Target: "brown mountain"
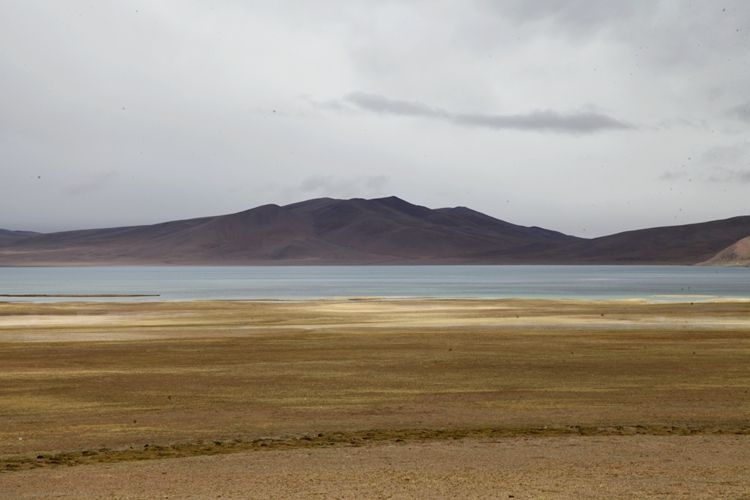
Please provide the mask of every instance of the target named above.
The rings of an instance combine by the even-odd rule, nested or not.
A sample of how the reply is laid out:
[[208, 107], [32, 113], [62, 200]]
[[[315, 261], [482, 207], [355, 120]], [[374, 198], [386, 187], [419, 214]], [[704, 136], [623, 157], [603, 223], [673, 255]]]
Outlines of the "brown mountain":
[[750, 267], [750, 235], [734, 243], [717, 254], [710, 259], [702, 263], [704, 265], [729, 266], [741, 266]]
[[311, 264], [462, 263], [484, 262], [486, 254], [493, 253], [493, 261], [526, 262], [531, 255], [579, 240], [574, 237], [539, 228], [514, 225], [463, 207], [435, 209], [414, 205], [395, 197], [368, 200], [362, 199], [344, 200], [321, 198], [284, 206], [266, 205], [234, 214], [170, 222], [155, 225], [62, 232], [39, 235], [0, 246], [0, 265], [82, 264]]
[[181, 264], [480, 264], [576, 264], [692, 264], [704, 261], [750, 232], [750, 216], [705, 223], [631, 231], [594, 239], [579, 238], [541, 228], [518, 226], [463, 207], [432, 209], [412, 204], [395, 197], [368, 200], [320, 198], [284, 206], [266, 205], [234, 214], [169, 222], [152, 225], [39, 234], [0, 240], [0, 265]]
[[0, 229], [0, 245], [4, 245], [8, 244], [39, 234], [34, 232], [24, 231], [14, 231], [10, 230]]
[[722, 220], [675, 226], [661, 227], [630, 231], [588, 240], [578, 241], [553, 254], [555, 259], [572, 263], [625, 264], [694, 264], [702, 262], [714, 256], [717, 252], [750, 233], [750, 215]]

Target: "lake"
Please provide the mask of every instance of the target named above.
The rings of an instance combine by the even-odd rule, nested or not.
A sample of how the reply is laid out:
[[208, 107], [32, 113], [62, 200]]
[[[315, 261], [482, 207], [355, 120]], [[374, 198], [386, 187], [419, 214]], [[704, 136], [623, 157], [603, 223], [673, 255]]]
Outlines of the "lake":
[[[101, 298], [84, 300], [194, 300], [217, 299], [303, 299], [349, 297], [525, 298], [559, 298], [604, 299], [641, 298], [659, 301], [685, 301], [721, 298], [750, 298], [750, 269], [677, 266], [304, 266], [274, 267], [268, 266], [214, 267], [175, 266], [145, 267], [62, 267], [0, 268], [0, 294], [156, 294], [160, 296], [123, 299]], [[1, 298], [6, 301], [49, 301], [74, 300], [70, 298]]]

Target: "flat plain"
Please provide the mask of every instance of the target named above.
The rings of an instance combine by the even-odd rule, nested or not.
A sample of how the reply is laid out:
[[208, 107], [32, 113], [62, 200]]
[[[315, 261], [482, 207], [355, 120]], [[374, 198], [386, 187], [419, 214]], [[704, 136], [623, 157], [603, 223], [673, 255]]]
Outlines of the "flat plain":
[[[40, 484], [60, 495], [145, 497], [176, 491], [165, 482], [151, 490], [123, 478], [175, 473], [185, 496], [200, 496], [201, 476], [220, 469], [256, 471], [277, 463], [256, 490], [248, 478], [213, 485], [212, 496], [290, 496], [312, 494], [348, 496], [451, 496], [460, 492], [450, 484], [474, 484], [472, 496], [492, 496], [505, 491], [517, 498], [598, 495], [600, 485], [616, 476], [620, 495], [743, 497], [750, 486], [750, 302], [649, 303], [642, 301], [460, 300], [368, 300], [266, 301], [0, 303], [0, 497], [45, 496]], [[360, 465], [345, 489], [332, 480], [323, 486], [289, 479], [347, 470], [353, 460]], [[110, 489], [86, 490], [87, 481], [99, 474]], [[404, 470], [415, 475], [409, 490]], [[391, 481], [389, 489], [378, 489], [382, 481]]]

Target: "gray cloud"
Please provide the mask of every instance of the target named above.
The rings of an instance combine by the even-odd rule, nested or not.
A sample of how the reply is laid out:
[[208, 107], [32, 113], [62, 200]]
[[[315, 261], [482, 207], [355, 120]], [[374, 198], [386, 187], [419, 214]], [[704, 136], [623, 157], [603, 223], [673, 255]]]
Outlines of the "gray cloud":
[[446, 111], [436, 108], [431, 107], [419, 102], [389, 99], [379, 95], [357, 92], [348, 95], [345, 100], [354, 104], [363, 109], [377, 113], [401, 115], [406, 116], [415, 116], [441, 118], [450, 118], [451, 114]]
[[507, 129], [574, 134], [585, 134], [609, 130], [626, 130], [636, 128], [625, 122], [602, 114], [591, 112], [563, 113], [548, 110], [536, 111], [525, 114], [496, 115], [452, 112], [418, 102], [390, 99], [380, 95], [363, 93], [350, 93], [345, 100], [364, 110], [377, 113], [438, 119], [447, 121], [456, 125], [494, 129]]
[[524, 22], [532, 22], [544, 20], [548, 20], [565, 27], [572, 33], [581, 34], [581, 30], [595, 30], [604, 28], [615, 22], [621, 23], [636, 14], [646, 15], [653, 11], [659, 4], [659, 0], [632, 0], [623, 2], [622, 0], [536, 0], [532, 1], [524, 0], [508, 0], [501, 2], [485, 0], [492, 8], [517, 20]]
[[500, 129], [513, 129], [545, 131], [567, 133], [589, 133], [607, 130], [622, 130], [636, 128], [627, 123], [608, 116], [593, 112], [561, 113], [547, 110], [545, 111], [536, 111], [521, 115], [492, 115], [470, 114], [456, 114], [452, 116], [452, 121], [458, 124]]
[[659, 175], [658, 179], [664, 181], [672, 181], [683, 180], [689, 178], [689, 173], [684, 171], [668, 170], [670, 171], [665, 171]]
[[750, 183], [750, 167], [743, 169], [737, 169], [722, 167], [717, 167], [709, 176], [707, 180], [711, 182], [734, 183]]
[[87, 178], [66, 186], [63, 190], [65, 194], [72, 195], [81, 195], [97, 191], [103, 188], [111, 182], [118, 174], [115, 170], [111, 170], [109, 171], [93, 173]]
[[708, 167], [706, 176], [706, 180], [710, 182], [725, 183], [746, 183], [750, 182], [750, 143], [745, 142], [736, 144], [718, 146], [709, 149], [700, 156], [699, 160], [700, 164]]
[[369, 190], [377, 192], [382, 191], [385, 189], [389, 182], [388, 177], [383, 175], [379, 175], [377, 176], [369, 176], [364, 179], [364, 187]]
[[[540, 38], [561, 37], [580, 45], [615, 40], [638, 59], [639, 67], [659, 72], [665, 68], [695, 68], [699, 66], [713, 65], [720, 61], [732, 64], [738, 59], [743, 59], [746, 46], [743, 39], [750, 26], [750, 3], [742, 0], [724, 0], [720, 2], [699, 2], [675, 0], [502, 0], [478, 0], [488, 13], [513, 21], [538, 34]], [[681, 22], [670, 22], [678, 18]]]
[[298, 187], [298, 191], [307, 195], [311, 194], [325, 196], [355, 197], [385, 194], [384, 191], [389, 182], [388, 176], [382, 175], [366, 176], [353, 178], [337, 177], [330, 175], [313, 175], [302, 180]]
[[750, 123], [750, 102], [740, 105], [734, 107], [730, 109], [729, 113], [730, 115], [747, 123]]
[[664, 171], [657, 179], [664, 181], [699, 181], [705, 183], [719, 183], [740, 184], [750, 182], [750, 143], [737, 143], [712, 147], [697, 156], [696, 160], [691, 166], [683, 165], [682, 169]]
[[743, 161], [747, 156], [750, 149], [750, 144], [745, 143], [739, 144], [717, 146], [710, 148], [700, 155], [699, 159], [700, 163], [713, 166], [720, 165], [729, 165], [738, 163]]
[[[45, 230], [137, 224], [239, 211], [263, 203], [291, 203], [305, 198], [397, 195], [427, 206], [467, 205], [508, 221], [594, 235], [671, 222], [675, 207], [687, 207], [682, 223], [746, 213], [750, 147], [743, 152], [731, 145], [745, 142], [749, 113], [750, 63], [750, 1], [703, 2], [684, 0], [448, 0], [438, 2], [345, 0], [256, 2], [176, 0], [113, 2], [26, 0], [0, 3], [0, 48], [0, 87], [0, 227]], [[346, 95], [357, 89], [372, 90], [379, 95]], [[636, 125], [639, 133], [614, 133]]]

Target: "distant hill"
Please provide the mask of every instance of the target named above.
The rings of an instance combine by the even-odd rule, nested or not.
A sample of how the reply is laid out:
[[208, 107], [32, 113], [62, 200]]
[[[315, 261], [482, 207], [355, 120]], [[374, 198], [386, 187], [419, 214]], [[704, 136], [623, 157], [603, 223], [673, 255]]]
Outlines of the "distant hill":
[[514, 225], [463, 207], [435, 209], [414, 205], [395, 197], [368, 200], [360, 199], [343, 200], [327, 198], [314, 199], [285, 206], [266, 205], [234, 214], [162, 223], [154, 225], [48, 233], [0, 246], [0, 265], [83, 264], [376, 264], [399, 263], [469, 263], [485, 261], [484, 255], [493, 254], [493, 261], [522, 262], [533, 261], [533, 255], [579, 239], [541, 228]]
[[750, 235], [734, 243], [721, 251], [710, 259], [702, 263], [704, 265], [729, 266], [750, 266]]
[[24, 231], [15, 231], [0, 229], [0, 245], [8, 244], [39, 234], [34, 232]]
[[750, 215], [721, 220], [683, 225], [652, 228], [630, 231], [588, 240], [579, 241], [555, 253], [555, 258], [573, 263], [622, 264], [694, 264], [702, 262], [712, 257], [719, 251], [740, 239], [750, 234]]
[[340, 200], [320, 198], [283, 206], [265, 205], [234, 214], [168, 222], [151, 225], [10, 236], [3, 239], [0, 232], [0, 265], [72, 265], [203, 264], [207, 265], [270, 264], [602, 264], [692, 264], [704, 261], [750, 232], [750, 216], [705, 223], [631, 231], [594, 239], [585, 239], [542, 228], [519, 226], [464, 207], [432, 209], [412, 204], [396, 197]]

